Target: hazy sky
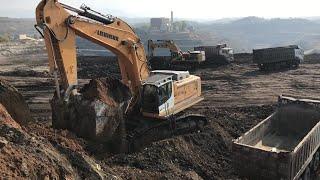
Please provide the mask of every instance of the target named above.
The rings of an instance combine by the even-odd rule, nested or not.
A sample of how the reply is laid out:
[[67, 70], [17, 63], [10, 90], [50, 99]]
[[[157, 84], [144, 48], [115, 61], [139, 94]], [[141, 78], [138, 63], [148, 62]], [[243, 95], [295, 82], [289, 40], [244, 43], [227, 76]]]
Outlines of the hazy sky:
[[[84, 3], [94, 9], [96, 9], [104, 13], [109, 13], [116, 16], [137, 17], [170, 17], [170, 11], [173, 10], [175, 17], [194, 19], [216, 19], [228, 17], [235, 17], [256, 16], [269, 18], [274, 17], [303, 17], [320, 16], [319, 10], [320, 4], [320, 0], [257, 0], [59, 0], [62, 2], [77, 7]], [[1, 4], [0, 9], [0, 16], [13, 17], [34, 17], [34, 11], [36, 6], [39, 1], [37, 0], [0, 0]]]

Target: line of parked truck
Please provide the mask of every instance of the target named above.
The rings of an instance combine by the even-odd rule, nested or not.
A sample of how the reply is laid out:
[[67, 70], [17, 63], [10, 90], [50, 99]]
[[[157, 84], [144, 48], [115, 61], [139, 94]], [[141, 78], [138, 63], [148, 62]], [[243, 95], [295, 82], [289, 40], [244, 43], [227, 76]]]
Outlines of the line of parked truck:
[[[150, 61], [152, 67], [163, 69], [184, 70], [191, 70], [211, 64], [228, 64], [233, 62], [234, 58], [233, 53], [233, 49], [227, 46], [227, 44], [219, 44], [215, 46], [202, 46], [194, 47], [193, 50], [189, 50], [185, 52], [181, 50], [179, 46], [172, 40], [159, 40], [155, 41], [149, 40], [148, 43], [148, 54]], [[170, 52], [170, 57], [155, 56], [156, 49], [168, 49]]]
[[[234, 60], [234, 53], [233, 49], [226, 44], [220, 44], [213, 46], [202, 46], [194, 47], [193, 49], [186, 52], [183, 52], [176, 43], [172, 40], [159, 40], [155, 41], [149, 40], [148, 43], [148, 53], [150, 60], [152, 66], [159, 68], [165, 68], [173, 69], [177, 70], [177, 68], [182, 66], [186, 70], [192, 70], [201, 67], [205, 67], [209, 64], [215, 64], [219, 65], [232, 63]], [[288, 45], [290, 46], [275, 47], [271, 48], [257, 49], [253, 49], [253, 62], [257, 64], [260, 70], [264, 71], [268, 71], [276, 69], [287, 68], [297, 68], [304, 58], [304, 51], [299, 46], [295, 45]], [[160, 48], [165, 49], [169, 49], [170, 53], [170, 58], [155, 56], [155, 51]]]

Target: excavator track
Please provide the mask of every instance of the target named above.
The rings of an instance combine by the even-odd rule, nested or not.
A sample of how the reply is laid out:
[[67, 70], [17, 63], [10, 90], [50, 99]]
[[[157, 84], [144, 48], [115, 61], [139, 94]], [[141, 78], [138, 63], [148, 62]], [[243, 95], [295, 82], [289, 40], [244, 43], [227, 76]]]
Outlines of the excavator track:
[[[181, 116], [176, 118], [172, 117], [162, 121], [158, 120], [153, 120], [154, 122], [153, 124], [149, 124], [141, 128], [137, 128], [132, 131], [127, 135], [128, 149], [129, 152], [133, 152], [137, 151], [153, 142], [158, 141], [176, 136], [195, 132], [200, 131], [206, 126], [208, 122], [205, 116], [197, 114], [188, 114], [190, 115]], [[146, 119], [142, 121], [150, 122], [150, 119]]]

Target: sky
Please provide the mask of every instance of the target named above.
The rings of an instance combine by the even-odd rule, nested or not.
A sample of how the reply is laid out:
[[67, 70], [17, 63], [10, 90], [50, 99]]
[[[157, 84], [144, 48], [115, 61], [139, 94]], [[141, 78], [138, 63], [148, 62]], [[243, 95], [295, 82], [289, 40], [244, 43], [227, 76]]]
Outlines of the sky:
[[[320, 4], [320, 0], [305, 0], [301, 1], [295, 0], [195, 0], [117, 0], [61, 0], [59, 1], [78, 8], [81, 4], [85, 3], [86, 5], [103, 13], [121, 17], [130, 17], [134, 18], [141, 17], [170, 17], [170, 10], [174, 11], [174, 17], [199, 20], [228, 18], [254, 16], [268, 18], [281, 17], [279, 18], [298, 17], [307, 17], [320, 16], [319, 10]], [[0, 0], [1, 4], [0, 9], [0, 17], [6, 17], [33, 18], [36, 5], [38, 4], [39, 0]]]

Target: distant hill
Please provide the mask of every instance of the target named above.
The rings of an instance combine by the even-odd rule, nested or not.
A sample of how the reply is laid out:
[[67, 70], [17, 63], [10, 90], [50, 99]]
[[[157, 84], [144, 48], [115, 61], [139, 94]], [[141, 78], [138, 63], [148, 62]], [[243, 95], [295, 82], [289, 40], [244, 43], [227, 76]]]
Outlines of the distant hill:
[[248, 17], [239, 19], [225, 23], [212, 23], [199, 27], [199, 33], [206, 35], [202, 37], [202, 41], [206, 44], [212, 44], [225, 42], [230, 44], [239, 52], [250, 51], [254, 48], [258, 48], [293, 44], [297, 44], [308, 50], [320, 47], [320, 24], [315, 20], [300, 19], [296, 18], [286, 19], [267, 19], [255, 17]]
[[[213, 45], [221, 43], [227, 43], [234, 47], [236, 52], [249, 52], [254, 48], [259, 48], [292, 44], [296, 44], [301, 46], [308, 52], [320, 52], [320, 17], [298, 18], [294, 18], [282, 19], [278, 18], [272, 19], [267, 19], [256, 17], [246, 17], [244, 18], [227, 18], [218, 20], [202, 22], [187, 21], [187, 24], [195, 27], [196, 38], [197, 44], [209, 45]], [[28, 34], [29, 36], [38, 35], [38, 34], [34, 28], [35, 20], [33, 19], [24, 19], [0, 17], [0, 36], [5, 35], [16, 36], [20, 34]], [[131, 24], [136, 27], [136, 31], [142, 40], [144, 42], [145, 42], [152, 37], [145, 27], [148, 26], [149, 18], [123, 18]], [[79, 48], [89, 48], [93, 45], [81, 40], [79, 41]], [[98, 47], [93, 46], [93, 50]], [[104, 49], [100, 47], [99, 49]]]

